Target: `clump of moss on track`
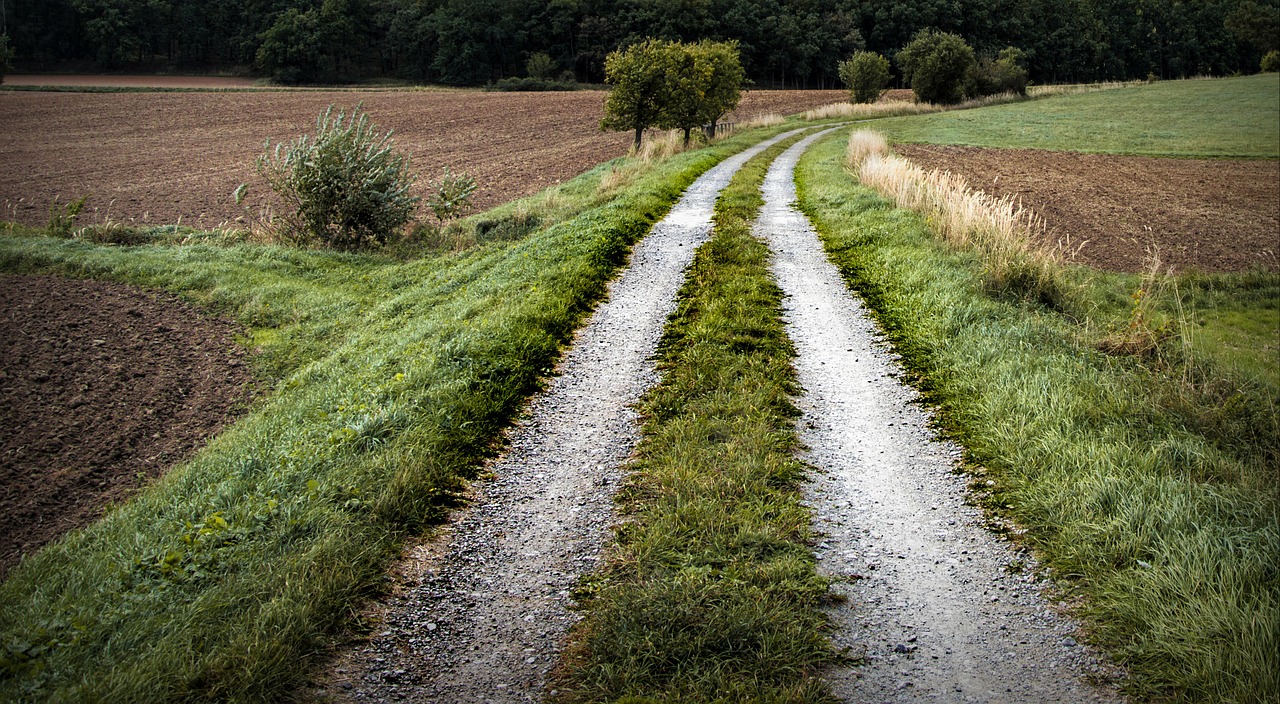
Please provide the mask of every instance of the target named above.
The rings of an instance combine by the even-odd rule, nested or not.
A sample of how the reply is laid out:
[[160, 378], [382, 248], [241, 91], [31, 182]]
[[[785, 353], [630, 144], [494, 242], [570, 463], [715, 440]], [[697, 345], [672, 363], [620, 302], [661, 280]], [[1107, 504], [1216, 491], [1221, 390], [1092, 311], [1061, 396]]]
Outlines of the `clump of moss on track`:
[[401, 538], [442, 517], [484, 458], [493, 454], [500, 433], [551, 369], [562, 346], [598, 299], [636, 241], [694, 178], [725, 156], [783, 128], [747, 134], [652, 165], [636, 166], [633, 180], [606, 198], [597, 191], [606, 165], [560, 188], [554, 219], [518, 241], [490, 243], [455, 254], [410, 260], [246, 245], [108, 246], [41, 237], [0, 237], [0, 269], [111, 279], [177, 291], [248, 325], [262, 376], [277, 383], [274, 392], [194, 458], [95, 524], [27, 557], [0, 588], [0, 699], [7, 701], [251, 701], [287, 697], [306, 674], [307, 664], [363, 598], [377, 591]]
[[698, 251], [659, 350], [662, 382], [643, 399], [643, 435], [637, 461], [619, 498], [624, 519], [604, 570], [585, 580], [580, 594], [586, 613], [557, 680], [563, 702], [611, 701], [627, 697], [689, 702], [828, 701], [830, 694], [815, 674], [835, 657], [823, 637], [826, 622], [817, 608], [827, 592], [827, 583], [817, 575], [810, 547], [810, 514], [798, 501], [804, 468], [796, 458], [792, 396], [798, 391], [790, 359], [795, 355], [781, 320], [781, 293], [767, 271], [768, 247], [751, 235], [750, 224], [762, 203], [759, 188], [769, 163], [787, 146], [784, 142], [746, 164], [717, 201], [714, 237]]

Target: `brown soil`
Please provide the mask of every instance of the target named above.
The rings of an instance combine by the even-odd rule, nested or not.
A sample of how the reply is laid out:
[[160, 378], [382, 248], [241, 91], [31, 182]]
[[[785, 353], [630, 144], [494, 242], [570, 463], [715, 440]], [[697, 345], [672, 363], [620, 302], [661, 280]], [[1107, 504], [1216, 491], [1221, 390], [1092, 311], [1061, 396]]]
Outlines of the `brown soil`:
[[1067, 241], [1079, 250], [1075, 261], [1102, 269], [1129, 272], [1145, 271], [1149, 264], [1149, 252], [1157, 251], [1164, 266], [1182, 271], [1235, 272], [1263, 269], [1280, 272], [1280, 161], [1174, 159], [1031, 150], [909, 144], [894, 146], [895, 151], [925, 168], [947, 170], [964, 176], [972, 187], [999, 196], [1014, 195], [1045, 219], [1052, 242]]
[[[398, 146], [410, 155], [422, 189], [446, 166], [475, 176], [480, 185], [475, 202], [482, 209], [535, 192], [627, 151], [631, 135], [598, 130], [605, 93], [597, 91], [550, 93], [487, 93], [470, 91], [300, 92], [265, 91], [222, 93], [112, 93], [0, 92], [0, 150], [8, 167], [0, 170], [0, 218], [32, 225], [46, 225], [51, 201], [91, 196], [81, 223], [109, 220], [122, 223], [183, 224], [206, 228], [234, 222], [245, 214], [230, 195], [239, 183], [248, 182], [261, 193], [265, 187], [256, 177], [254, 163], [266, 139], [287, 141], [314, 129], [316, 116], [330, 103], [348, 108], [359, 102], [383, 129], [393, 129]], [[753, 91], [746, 94], [734, 120], [769, 112], [794, 113], [842, 99], [844, 91]]]
[[231, 323], [202, 316], [195, 307], [172, 296], [113, 283], [44, 276], [0, 275], [0, 425], [5, 431], [0, 437], [0, 578], [21, 558], [67, 531], [94, 521], [107, 504], [120, 501], [198, 448], [223, 427], [248, 400], [250, 375], [233, 340], [237, 330]]
[[6, 85], [21, 86], [91, 87], [158, 88], [223, 89], [238, 89], [254, 87], [253, 79], [227, 77], [201, 76], [100, 75], [6, 75], [3, 80]]

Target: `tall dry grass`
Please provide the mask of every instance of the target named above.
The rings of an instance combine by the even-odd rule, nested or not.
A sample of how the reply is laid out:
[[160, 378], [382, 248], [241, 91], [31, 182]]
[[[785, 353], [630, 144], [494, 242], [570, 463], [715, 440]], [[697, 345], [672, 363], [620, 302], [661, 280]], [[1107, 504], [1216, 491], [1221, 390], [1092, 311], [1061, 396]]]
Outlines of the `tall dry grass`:
[[902, 207], [921, 212], [943, 240], [952, 246], [976, 251], [981, 257], [989, 285], [995, 290], [1013, 292], [1052, 304], [1061, 304], [1064, 284], [1061, 266], [1063, 260], [1061, 248], [1048, 245], [1044, 220], [1011, 196], [998, 198], [970, 188], [964, 178], [946, 171], [928, 171], [891, 153], [884, 135], [868, 130], [858, 130], [851, 135], [847, 151], [847, 164], [863, 183], [876, 189]]
[[867, 119], [924, 114], [943, 111], [942, 107], [928, 103], [918, 103], [907, 101], [887, 101], [887, 102], [867, 104], [835, 103], [808, 110], [803, 116], [806, 121], [811, 121], [836, 118]]

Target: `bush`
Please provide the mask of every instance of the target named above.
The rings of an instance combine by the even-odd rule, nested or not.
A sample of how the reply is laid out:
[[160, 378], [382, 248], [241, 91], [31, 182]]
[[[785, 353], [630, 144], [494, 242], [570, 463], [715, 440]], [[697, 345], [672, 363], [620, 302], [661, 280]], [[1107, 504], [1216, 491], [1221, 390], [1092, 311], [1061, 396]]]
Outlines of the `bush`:
[[[258, 171], [285, 204], [286, 210], [275, 224], [284, 238], [300, 243], [317, 243], [343, 250], [355, 250], [383, 244], [413, 219], [420, 199], [410, 193], [414, 178], [408, 169], [408, 158], [394, 151], [390, 131], [379, 137], [377, 128], [357, 104], [349, 116], [343, 111], [333, 114], [333, 105], [318, 116], [316, 136], [303, 135], [290, 144], [269, 145], [257, 161]], [[243, 186], [237, 190], [237, 200], [243, 200], [244, 190]]]
[[918, 101], [944, 104], [960, 103], [965, 97], [967, 79], [970, 79], [976, 63], [973, 49], [958, 35], [927, 29], [917, 33], [910, 43], [899, 52], [895, 58], [906, 80], [911, 86]]
[[882, 56], [873, 52], [861, 51], [854, 54], [850, 60], [840, 63], [838, 69], [840, 78], [851, 91], [853, 103], [874, 103], [879, 99], [890, 80], [890, 65], [888, 60]]
[[1023, 51], [1014, 47], [1009, 47], [1000, 52], [995, 60], [984, 58], [975, 66], [967, 83], [966, 91], [970, 97], [978, 97], [1006, 93], [1026, 94], [1028, 75], [1025, 65], [1026, 56]]
[[1262, 57], [1260, 69], [1264, 73], [1280, 72], [1280, 51], [1272, 50]]
[[9, 38], [7, 34], [0, 34], [0, 84], [3, 84], [4, 76], [13, 70], [12, 63], [15, 53], [9, 43]]
[[511, 77], [498, 80], [484, 88], [489, 91], [501, 92], [568, 91], [579, 90], [577, 82], [528, 77], [529, 78]]

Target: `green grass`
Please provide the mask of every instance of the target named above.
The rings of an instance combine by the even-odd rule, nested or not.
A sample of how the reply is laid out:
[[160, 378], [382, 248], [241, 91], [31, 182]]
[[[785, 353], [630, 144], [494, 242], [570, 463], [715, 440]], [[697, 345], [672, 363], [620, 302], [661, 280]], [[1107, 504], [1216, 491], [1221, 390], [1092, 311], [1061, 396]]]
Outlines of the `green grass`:
[[94, 524], [28, 556], [0, 587], [0, 701], [252, 701], [287, 697], [360, 600], [377, 592], [401, 538], [441, 518], [528, 395], [536, 389], [633, 244], [705, 168], [779, 128], [741, 136], [634, 171], [631, 182], [607, 198], [596, 191], [607, 165], [561, 187], [555, 197], [531, 200], [545, 225], [519, 240], [486, 243], [458, 253], [409, 260], [228, 243], [165, 244], [184, 234], [168, 229], [145, 233], [157, 243], [128, 247], [33, 236], [0, 236], [0, 269], [110, 279], [175, 291], [246, 324], [262, 378], [274, 383], [274, 391], [191, 460]]
[[[1053, 568], [1060, 588], [1085, 597], [1081, 611], [1093, 630], [1092, 638], [1131, 669], [1135, 694], [1202, 702], [1265, 702], [1280, 690], [1280, 420], [1275, 386], [1245, 381], [1205, 360], [1189, 364], [1168, 348], [1153, 357], [1107, 356], [1095, 347], [1110, 320], [1124, 321], [1135, 279], [1073, 271], [1087, 315], [1073, 318], [1032, 304], [989, 296], [977, 256], [940, 245], [921, 216], [895, 207], [851, 177], [842, 164], [845, 140], [829, 139], [817, 144], [802, 160], [798, 172], [802, 208], [811, 216], [833, 261], [868, 304], [928, 398], [939, 408], [941, 424], [964, 445], [970, 469], [997, 483], [985, 502], [988, 509], [1009, 515], [1028, 530], [1025, 537]], [[1181, 282], [1189, 299], [1254, 310], [1250, 296], [1273, 309], [1279, 276], [1263, 274]], [[1239, 325], [1265, 337], [1265, 323]], [[1216, 322], [1204, 334], [1229, 334]], [[1012, 107], [1053, 105], [1049, 100]], [[1227, 81], [1197, 84], [1214, 88]]]
[[637, 461], [618, 499], [624, 520], [602, 571], [584, 580], [578, 596], [586, 618], [576, 629], [557, 683], [560, 701], [774, 702], [828, 701], [831, 697], [816, 672], [835, 657], [822, 636], [826, 626], [818, 607], [828, 587], [817, 575], [810, 547], [810, 515], [798, 502], [805, 469], [795, 458], [793, 350], [780, 317], [781, 292], [767, 273], [768, 248], [750, 234], [750, 223], [762, 202], [758, 191], [768, 164], [786, 145], [778, 145], [751, 160], [717, 201], [715, 236], [700, 248], [663, 339], [658, 360], [663, 380], [642, 400], [643, 434]]
[[878, 121], [875, 128], [886, 133], [893, 141], [1164, 156], [1266, 158], [1280, 158], [1280, 74], [1263, 74], [1241, 78], [1171, 81], [1133, 87], [1032, 100], [1000, 106]]

